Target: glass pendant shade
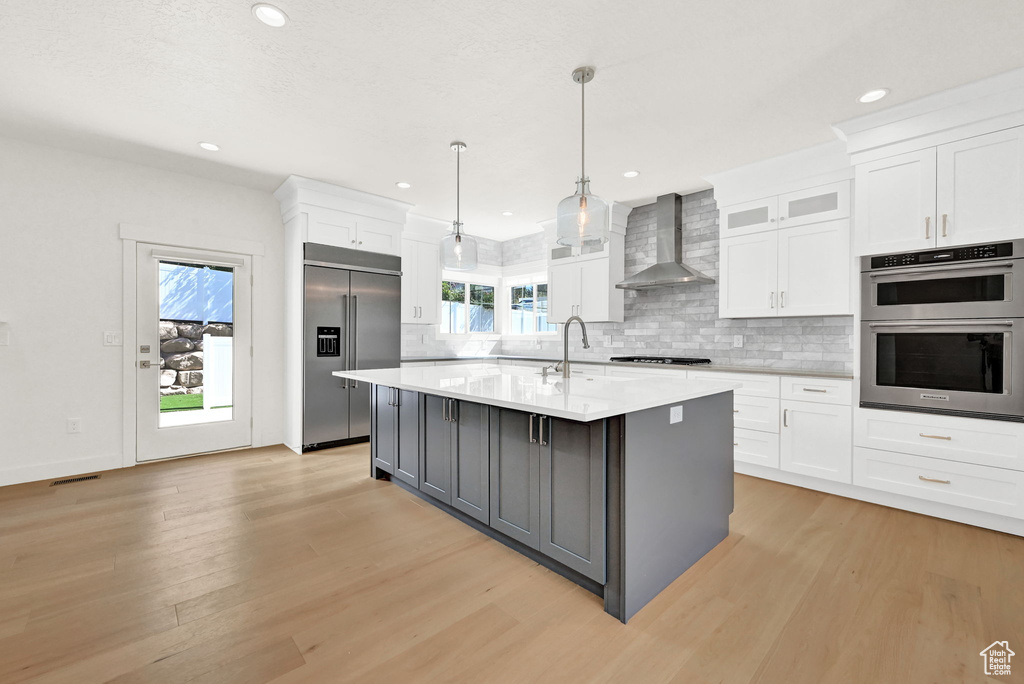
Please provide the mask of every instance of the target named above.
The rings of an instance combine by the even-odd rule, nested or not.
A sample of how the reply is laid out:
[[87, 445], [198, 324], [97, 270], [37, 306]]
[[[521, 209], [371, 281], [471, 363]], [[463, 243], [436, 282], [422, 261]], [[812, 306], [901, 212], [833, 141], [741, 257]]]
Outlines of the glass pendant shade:
[[476, 268], [478, 263], [478, 247], [476, 239], [471, 236], [461, 233], [461, 224], [453, 222], [453, 231], [442, 239], [441, 250], [442, 267], [447, 270], [460, 271], [472, 270]]
[[606, 243], [609, 238], [609, 208], [605, 201], [589, 192], [589, 179], [577, 180], [577, 192], [559, 202], [557, 209], [556, 240], [557, 244], [578, 248]]

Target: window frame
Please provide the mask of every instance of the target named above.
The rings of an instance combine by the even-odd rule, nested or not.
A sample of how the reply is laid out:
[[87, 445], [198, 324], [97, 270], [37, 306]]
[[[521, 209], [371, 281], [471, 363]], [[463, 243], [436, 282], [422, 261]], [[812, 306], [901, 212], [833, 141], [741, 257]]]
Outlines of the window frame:
[[547, 271], [542, 272], [535, 272], [503, 278], [501, 291], [502, 297], [502, 336], [513, 338], [517, 340], [544, 339], [558, 335], [558, 323], [549, 323], [555, 328], [547, 331], [537, 331], [537, 315], [534, 316], [534, 331], [527, 333], [517, 333], [511, 331], [511, 290], [515, 287], [532, 286], [534, 290], [534, 301], [536, 302], [538, 286], [545, 285], [548, 289], [548, 299], [550, 303], [551, 290]]
[[[465, 340], [470, 339], [500, 339], [502, 323], [499, 316], [499, 297], [501, 290], [501, 278], [475, 271], [471, 272], [447, 271], [443, 270], [438, 285], [439, 317], [437, 339]], [[441, 284], [446, 281], [465, 284], [464, 304], [467, 308], [467, 330], [463, 332], [448, 332], [443, 330], [441, 321], [443, 302], [441, 298]], [[494, 302], [494, 331], [469, 331], [468, 313], [470, 304], [471, 289], [473, 285], [493, 288], [495, 293]]]

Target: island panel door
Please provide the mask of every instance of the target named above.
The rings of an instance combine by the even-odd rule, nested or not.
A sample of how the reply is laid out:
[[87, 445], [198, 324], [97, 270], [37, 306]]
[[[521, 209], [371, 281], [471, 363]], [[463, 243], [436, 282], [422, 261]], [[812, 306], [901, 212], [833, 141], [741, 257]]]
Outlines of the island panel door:
[[424, 416], [421, 438], [420, 490], [447, 504], [451, 505], [451, 453], [452, 435], [451, 424], [448, 419], [448, 399], [426, 394], [424, 400]]
[[602, 421], [586, 423], [543, 417], [539, 433], [540, 451], [540, 552], [600, 583], [605, 581], [606, 555], [605, 454]]
[[419, 393], [401, 389], [398, 393], [398, 432], [394, 476], [399, 479], [415, 487], [419, 488], [419, 435], [420, 429], [419, 425], [421, 410]]
[[381, 385], [373, 385], [372, 403], [373, 419], [375, 423], [375, 440], [372, 445], [373, 462], [376, 467], [390, 474], [395, 474], [395, 457], [397, 453], [397, 408], [392, 405], [395, 393], [393, 388]]
[[471, 402], [456, 401], [453, 408], [452, 459], [452, 506], [486, 524], [489, 522], [489, 410], [488, 406]]
[[539, 549], [539, 489], [538, 456], [535, 429], [538, 416], [518, 411], [493, 407], [490, 412], [490, 527], [534, 549]]

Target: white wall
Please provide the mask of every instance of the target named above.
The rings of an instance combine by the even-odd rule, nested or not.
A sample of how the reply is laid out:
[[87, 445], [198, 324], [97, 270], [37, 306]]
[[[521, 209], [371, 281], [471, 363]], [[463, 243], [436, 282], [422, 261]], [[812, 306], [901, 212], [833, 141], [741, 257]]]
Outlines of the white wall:
[[[9, 322], [9, 346], [0, 346], [0, 485], [118, 467], [122, 465], [122, 347], [103, 347], [103, 331], [122, 331], [122, 249], [118, 224], [129, 223], [167, 231], [181, 230], [255, 241], [265, 245], [260, 301], [253, 302], [258, 314], [253, 337], [256, 351], [268, 364], [254, 373], [254, 414], [266, 416], [256, 430], [263, 445], [282, 442], [283, 338], [282, 254], [283, 234], [279, 205], [270, 193], [134, 164], [0, 138], [0, 320]], [[66, 434], [67, 418], [82, 418], [82, 434]]]

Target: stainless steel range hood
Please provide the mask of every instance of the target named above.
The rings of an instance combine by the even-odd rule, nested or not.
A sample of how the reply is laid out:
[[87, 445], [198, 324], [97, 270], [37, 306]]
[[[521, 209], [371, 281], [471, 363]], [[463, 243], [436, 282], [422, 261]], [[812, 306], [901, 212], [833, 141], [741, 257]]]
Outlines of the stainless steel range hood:
[[657, 197], [656, 209], [656, 229], [657, 263], [615, 285], [620, 289], [648, 289], [694, 283], [714, 283], [714, 279], [687, 265], [682, 262], [682, 196], [673, 193]]

